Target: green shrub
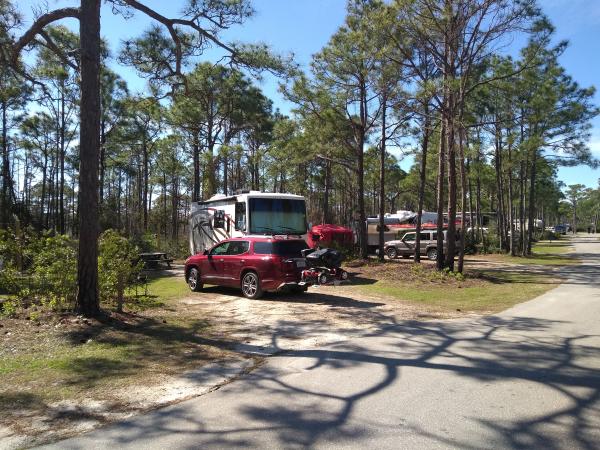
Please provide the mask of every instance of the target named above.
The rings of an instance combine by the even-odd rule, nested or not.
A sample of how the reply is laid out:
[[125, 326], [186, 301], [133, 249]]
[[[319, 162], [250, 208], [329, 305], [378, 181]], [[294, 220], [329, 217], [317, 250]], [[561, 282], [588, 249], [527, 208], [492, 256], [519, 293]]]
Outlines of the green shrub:
[[43, 236], [32, 246], [36, 249], [33, 259], [33, 273], [35, 280], [34, 292], [41, 299], [43, 304], [54, 309], [65, 309], [73, 306], [76, 294], [77, 258], [76, 242], [67, 236], [57, 235], [55, 236]]
[[123, 307], [124, 297], [125, 290], [136, 282], [137, 277], [142, 267], [142, 263], [137, 261], [139, 253], [137, 246], [113, 230], [107, 230], [101, 236], [99, 243], [99, 285], [101, 298], [106, 301], [116, 300], [117, 304], [117, 311], [121, 312]]
[[143, 252], [152, 252], [157, 251], [159, 246], [158, 243], [158, 236], [153, 233], [145, 233], [142, 235], [138, 235], [131, 238], [132, 243], [136, 246]]
[[14, 317], [16, 314], [18, 309], [20, 309], [20, 303], [18, 299], [7, 299], [0, 303], [0, 317]]
[[478, 251], [477, 245], [479, 241], [479, 239], [476, 233], [467, 232], [465, 235], [465, 248], [464, 250], [465, 254], [476, 254]]
[[560, 239], [560, 235], [557, 233], [551, 231], [545, 230], [546, 231], [542, 232], [539, 238], [541, 240], [556, 240]]
[[12, 267], [6, 266], [4, 262], [0, 262], [0, 294], [16, 294], [19, 289], [19, 283], [18, 272]]

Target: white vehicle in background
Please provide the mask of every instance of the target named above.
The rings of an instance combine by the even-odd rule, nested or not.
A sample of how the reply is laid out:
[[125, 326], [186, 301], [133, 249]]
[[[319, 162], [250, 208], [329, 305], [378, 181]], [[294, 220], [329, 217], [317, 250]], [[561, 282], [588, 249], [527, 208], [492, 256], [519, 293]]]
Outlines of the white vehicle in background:
[[305, 198], [299, 195], [275, 193], [266, 193], [258, 191], [242, 191], [238, 194], [229, 196], [218, 194], [205, 201], [194, 202], [191, 208], [189, 225], [190, 225], [189, 237], [190, 253], [194, 255], [202, 252], [225, 239], [246, 236], [291, 236], [306, 239], [307, 229]]

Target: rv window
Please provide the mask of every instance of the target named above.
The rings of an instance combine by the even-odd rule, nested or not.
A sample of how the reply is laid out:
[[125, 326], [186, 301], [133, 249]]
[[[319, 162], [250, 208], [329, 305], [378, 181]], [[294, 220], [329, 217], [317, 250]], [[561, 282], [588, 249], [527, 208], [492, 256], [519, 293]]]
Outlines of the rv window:
[[239, 255], [247, 252], [249, 248], [249, 242], [247, 241], [231, 241], [227, 253], [227, 255]]
[[258, 198], [250, 198], [249, 203], [250, 232], [261, 234], [305, 234], [307, 229], [305, 200], [296, 199], [275, 198], [256, 197]]
[[246, 231], [246, 206], [245, 202], [237, 202], [235, 208], [235, 229], [238, 231]]
[[[384, 232], [388, 232], [390, 231], [389, 227], [384, 225]], [[381, 226], [377, 225], [376, 230], [378, 232], [380, 231], [380, 227]]]
[[213, 223], [213, 228], [217, 228], [224, 229], [225, 227], [225, 214], [223, 210], [216, 210], [215, 212], [214, 210]]

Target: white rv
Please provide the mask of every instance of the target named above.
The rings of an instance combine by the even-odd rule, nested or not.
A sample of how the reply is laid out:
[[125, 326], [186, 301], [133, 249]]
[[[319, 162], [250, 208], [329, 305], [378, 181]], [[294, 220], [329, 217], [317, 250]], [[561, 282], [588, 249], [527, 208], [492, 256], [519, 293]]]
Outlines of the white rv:
[[258, 191], [243, 191], [239, 194], [228, 196], [218, 194], [205, 201], [199, 201], [192, 204], [190, 216], [190, 251], [192, 255], [202, 252], [217, 243], [227, 238], [251, 235], [292, 235], [306, 238], [307, 228], [305, 198], [298, 195], [274, 193], [265, 193]]

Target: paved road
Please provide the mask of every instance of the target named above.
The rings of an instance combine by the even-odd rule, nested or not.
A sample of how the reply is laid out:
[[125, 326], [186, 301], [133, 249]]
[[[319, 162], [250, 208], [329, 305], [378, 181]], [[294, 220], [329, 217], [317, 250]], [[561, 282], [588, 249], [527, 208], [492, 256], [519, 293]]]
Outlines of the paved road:
[[490, 448], [600, 449], [600, 242], [580, 237], [574, 240], [577, 252], [584, 260], [581, 265], [567, 268], [569, 281], [545, 295], [500, 314], [480, 319], [434, 322], [406, 322], [370, 333], [363, 337], [320, 348], [295, 351], [276, 357], [249, 375], [210, 394], [95, 431], [82, 437], [56, 444], [60, 449], [123, 448], [361, 448], [393, 449], [406, 448]]

